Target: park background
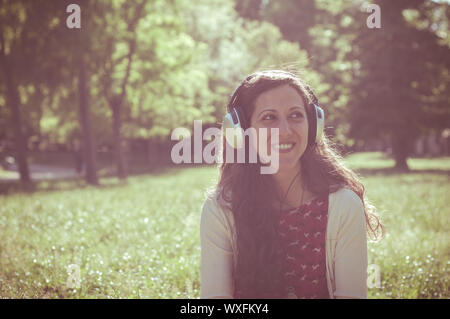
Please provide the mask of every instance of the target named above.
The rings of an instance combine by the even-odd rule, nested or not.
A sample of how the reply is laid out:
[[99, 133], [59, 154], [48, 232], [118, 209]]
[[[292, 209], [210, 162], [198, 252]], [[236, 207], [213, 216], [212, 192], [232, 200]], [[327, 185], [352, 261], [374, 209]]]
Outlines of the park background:
[[[450, 128], [450, 5], [448, 1], [417, 0], [375, 1], [349, 0], [249, 0], [51, 1], [0, 1], [0, 298], [198, 298], [200, 294], [200, 253], [199, 220], [206, 189], [217, 181], [217, 165], [173, 164], [170, 157], [172, 130], [177, 127], [193, 128], [193, 120], [203, 120], [203, 129], [220, 126], [230, 94], [246, 75], [260, 69], [279, 68], [297, 71], [313, 88], [325, 113], [325, 131], [343, 154], [345, 162], [360, 175], [386, 229], [386, 237], [378, 243], [369, 243], [369, 264], [380, 266], [380, 286], [368, 289], [369, 298], [449, 298]], [[66, 7], [75, 2], [81, 10], [81, 28], [68, 28]], [[381, 28], [369, 28], [370, 3], [380, 6]], [[76, 264], [80, 281], [73, 285], [73, 268]]]

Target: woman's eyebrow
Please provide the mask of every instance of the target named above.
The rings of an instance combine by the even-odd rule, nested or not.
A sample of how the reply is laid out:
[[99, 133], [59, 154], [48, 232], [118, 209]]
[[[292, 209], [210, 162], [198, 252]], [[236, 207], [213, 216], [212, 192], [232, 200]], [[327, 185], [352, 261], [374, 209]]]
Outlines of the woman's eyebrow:
[[[288, 110], [297, 109], [299, 109], [303, 111], [305, 111], [303, 106], [301, 105], [297, 105], [292, 107]], [[259, 115], [260, 115], [264, 112], [268, 111], [272, 111], [276, 112], [278, 110], [274, 109], [266, 109], [262, 110], [261, 112], [259, 112], [257, 116], [259, 117]]]
[[289, 109], [289, 110], [296, 109], [296, 108], [300, 109], [304, 111], [304, 106], [300, 105], [296, 105], [298, 106], [294, 106]]
[[259, 115], [260, 115], [264, 112], [268, 111], [272, 111], [276, 112], [276, 109], [266, 109], [262, 110], [261, 112], [259, 112], [257, 116], [259, 117]]

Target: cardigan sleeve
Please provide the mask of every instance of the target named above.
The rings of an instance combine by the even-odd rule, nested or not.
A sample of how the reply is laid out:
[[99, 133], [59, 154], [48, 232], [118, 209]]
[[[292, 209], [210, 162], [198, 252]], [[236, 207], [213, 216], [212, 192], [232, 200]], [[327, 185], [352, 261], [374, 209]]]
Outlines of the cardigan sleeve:
[[363, 203], [356, 193], [350, 190], [346, 189], [342, 198], [340, 208], [340, 218], [335, 251], [334, 265], [335, 287], [334, 294], [335, 298], [367, 298], [367, 248], [366, 225], [365, 215]]
[[231, 234], [229, 226], [222, 210], [219, 206], [216, 199], [208, 196], [203, 205], [200, 226], [201, 248], [201, 298], [224, 298], [229, 299], [233, 298], [233, 282], [232, 277], [233, 253], [231, 243]]

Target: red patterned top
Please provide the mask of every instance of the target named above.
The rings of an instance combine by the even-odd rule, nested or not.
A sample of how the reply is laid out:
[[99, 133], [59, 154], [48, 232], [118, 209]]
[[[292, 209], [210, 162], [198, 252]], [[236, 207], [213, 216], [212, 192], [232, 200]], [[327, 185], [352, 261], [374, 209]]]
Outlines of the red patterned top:
[[328, 193], [315, 198], [310, 202], [294, 209], [280, 211], [279, 233], [280, 237], [280, 252], [285, 259], [283, 268], [286, 291], [287, 298], [309, 298], [328, 299], [329, 295], [327, 287], [326, 272], [326, 254], [325, 250], [328, 209]]

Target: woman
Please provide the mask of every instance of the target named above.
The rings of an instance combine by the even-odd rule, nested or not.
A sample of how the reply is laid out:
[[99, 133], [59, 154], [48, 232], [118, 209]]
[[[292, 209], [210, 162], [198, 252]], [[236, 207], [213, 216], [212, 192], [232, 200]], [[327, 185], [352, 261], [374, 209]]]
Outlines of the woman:
[[[260, 168], [266, 163], [262, 158], [261, 147], [257, 148], [259, 160], [255, 163], [248, 162], [248, 154], [257, 143], [245, 143], [246, 153], [246, 163], [226, 163], [226, 153], [231, 150], [224, 136], [222, 154], [223, 158], [218, 185], [209, 194], [203, 206], [201, 221], [201, 270], [202, 298], [366, 298], [367, 250], [366, 230], [376, 237], [382, 227], [372, 212], [373, 208], [365, 199], [364, 188], [357, 175], [343, 165], [341, 159], [331, 148], [327, 136], [321, 136], [317, 100], [307, 85], [292, 73], [278, 70], [253, 73], [237, 88], [230, 101], [228, 108], [230, 113], [235, 110], [242, 129], [267, 129], [267, 149], [279, 152], [279, 170], [273, 174], [261, 174]], [[272, 128], [278, 129], [278, 135], [273, 137], [270, 133]]]

